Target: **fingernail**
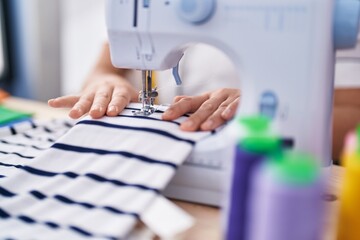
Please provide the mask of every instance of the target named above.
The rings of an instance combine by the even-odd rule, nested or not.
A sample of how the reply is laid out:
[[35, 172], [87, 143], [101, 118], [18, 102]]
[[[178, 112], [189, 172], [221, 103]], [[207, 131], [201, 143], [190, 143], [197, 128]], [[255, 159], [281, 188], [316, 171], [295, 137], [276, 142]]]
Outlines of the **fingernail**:
[[82, 109], [80, 108], [74, 108], [73, 110], [77, 113], [82, 113]]
[[194, 122], [190, 120], [186, 121], [182, 124], [183, 127], [188, 128], [190, 129], [194, 127]]
[[108, 110], [109, 113], [117, 113], [118, 111], [117, 112], [117, 107], [115, 106], [110, 106]]
[[205, 128], [206, 129], [210, 129], [214, 126], [214, 122], [211, 120], [209, 120], [207, 121], [203, 124], [204, 129]]
[[93, 113], [93, 111], [102, 112], [103, 108], [102, 106], [98, 105], [94, 106], [91, 110]]

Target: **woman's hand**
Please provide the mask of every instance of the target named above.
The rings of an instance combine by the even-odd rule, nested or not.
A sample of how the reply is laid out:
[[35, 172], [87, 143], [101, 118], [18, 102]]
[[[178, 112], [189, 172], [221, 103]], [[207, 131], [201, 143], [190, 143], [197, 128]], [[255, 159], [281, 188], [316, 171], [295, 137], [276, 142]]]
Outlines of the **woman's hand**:
[[101, 74], [94, 74], [87, 85], [79, 95], [71, 95], [59, 97], [48, 101], [49, 106], [56, 108], [71, 108], [69, 115], [72, 119], [77, 119], [87, 113], [93, 118], [100, 118], [105, 115], [112, 116], [117, 116], [127, 105], [130, 101], [137, 101], [138, 95], [137, 91], [133, 88], [129, 82], [120, 75], [114, 74], [103, 73]]
[[240, 101], [240, 89], [230, 89], [224, 88], [215, 91], [206, 93], [202, 95], [193, 97], [189, 96], [181, 96], [175, 97], [174, 102], [163, 115], [163, 120], [173, 120], [187, 113], [194, 113], [186, 121], [181, 124], [181, 129], [185, 131], [195, 131], [199, 129], [206, 131], [213, 130], [232, 118], [234, 116]]

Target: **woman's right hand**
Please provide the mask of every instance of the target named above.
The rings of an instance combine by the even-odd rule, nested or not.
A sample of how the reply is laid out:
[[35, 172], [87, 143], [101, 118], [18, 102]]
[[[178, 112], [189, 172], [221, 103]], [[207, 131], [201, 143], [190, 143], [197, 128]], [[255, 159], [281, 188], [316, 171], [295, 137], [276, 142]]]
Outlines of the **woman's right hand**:
[[107, 115], [108, 116], [117, 116], [129, 103], [138, 101], [138, 93], [130, 83], [121, 75], [110, 73], [99, 73], [89, 77], [92, 78], [79, 95], [68, 95], [49, 100], [48, 105], [55, 108], [71, 108], [69, 115], [72, 119], [77, 119], [88, 113], [94, 119]]

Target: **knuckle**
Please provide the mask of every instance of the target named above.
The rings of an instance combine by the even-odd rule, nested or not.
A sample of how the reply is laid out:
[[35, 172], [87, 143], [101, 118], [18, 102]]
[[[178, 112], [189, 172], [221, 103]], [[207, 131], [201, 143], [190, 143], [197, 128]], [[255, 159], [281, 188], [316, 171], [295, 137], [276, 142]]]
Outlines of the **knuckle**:
[[93, 100], [93, 95], [89, 94], [88, 94], [81, 96], [79, 100], [79, 102], [92, 102]]
[[93, 99], [89, 97], [85, 97], [87, 98], [84, 98], [80, 101], [77, 103], [82, 106], [91, 104], [93, 101]]
[[101, 85], [108, 87], [112, 87], [114, 84], [114, 80], [112, 76], [106, 76], [101, 83]]
[[234, 96], [235, 98], [240, 96], [240, 90], [235, 88], [222, 88], [217, 90], [213, 93], [216, 95], [229, 96]]
[[184, 96], [175, 96], [173, 100], [175, 102], [177, 102], [184, 98]]
[[209, 98], [211, 95], [211, 91], [206, 91], [208, 92], [204, 92], [201, 96], [205, 98]]
[[202, 109], [205, 111], [214, 111], [216, 107], [215, 106], [213, 103], [207, 102], [202, 105]]
[[240, 89], [231, 89], [231, 93], [230, 93], [233, 97], [235, 99], [239, 100], [239, 99], [241, 95], [241, 93]]
[[105, 91], [100, 91], [102, 92], [98, 92], [97, 95], [96, 93], [97, 97], [101, 98], [105, 98], [106, 99], [110, 98], [110, 97], [109, 93]]
[[225, 109], [231, 105], [228, 103], [224, 103], [226, 102], [222, 103], [219, 107], [219, 109]]
[[226, 88], [222, 88], [218, 90], [217, 89], [217, 93], [221, 95], [223, 95], [228, 93], [228, 89]]
[[173, 106], [177, 108], [180, 111], [185, 113], [189, 111], [192, 111], [193, 99], [192, 97], [185, 97], [180, 100], [181, 101], [176, 102]]
[[115, 93], [113, 96], [113, 98], [116, 98], [118, 100], [122, 100], [122, 99], [127, 101], [128, 99], [128, 97], [123, 93], [118, 92], [120, 93]]
[[182, 102], [187, 102], [188, 103], [192, 101], [192, 97], [183, 97], [179, 100]]

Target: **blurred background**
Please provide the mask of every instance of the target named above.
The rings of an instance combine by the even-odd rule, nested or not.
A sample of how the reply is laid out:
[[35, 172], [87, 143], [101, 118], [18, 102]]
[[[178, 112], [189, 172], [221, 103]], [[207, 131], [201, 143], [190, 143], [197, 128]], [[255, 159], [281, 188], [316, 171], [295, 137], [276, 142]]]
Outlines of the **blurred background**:
[[104, 14], [104, 0], [1, 0], [1, 8], [0, 59], [0, 87], [9, 91], [12, 95], [44, 101], [60, 95], [78, 92], [85, 77], [96, 60], [102, 45], [106, 40], [106, 32]]
[[[66, 94], [77, 93], [80, 89], [85, 78], [95, 62], [103, 43], [107, 40], [104, 13], [104, 0], [0, 0], [0, 87], [8, 91], [11, 95], [21, 97], [43, 101]], [[356, 50], [346, 51], [341, 51], [337, 53], [334, 112], [334, 156], [339, 156], [344, 135], [360, 121], [360, 36]]]
[[[90, 68], [94, 63], [100, 50], [102, 43], [106, 41], [106, 33], [104, 11], [104, 0], [1, 0], [1, 21], [0, 50], [1, 87], [8, 89], [12, 95], [35, 99], [44, 101], [55, 96], [77, 92]], [[360, 87], [360, 43], [356, 50], [338, 52], [336, 75], [336, 88]]]

